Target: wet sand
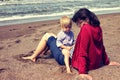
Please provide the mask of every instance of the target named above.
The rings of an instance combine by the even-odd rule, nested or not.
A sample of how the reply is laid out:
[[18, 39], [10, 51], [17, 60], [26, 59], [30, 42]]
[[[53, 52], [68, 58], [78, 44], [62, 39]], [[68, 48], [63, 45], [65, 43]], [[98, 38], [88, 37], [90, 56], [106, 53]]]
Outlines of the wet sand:
[[[53, 20], [49, 21], [35, 22], [32, 23], [20, 24], [4, 26], [0, 26], [0, 80], [85, 80], [87, 79], [82, 79], [78, 74], [78, 72], [74, 69], [72, 69], [73, 73], [74, 74], [66, 74], [65, 66], [60, 66], [53, 58], [49, 57], [49, 55], [44, 56], [40, 55], [38, 58], [36, 63], [32, 62], [28, 60], [28, 61], [21, 60], [21, 58], [20, 57], [27, 54], [32, 54], [32, 52], [37, 46], [42, 36], [47, 32], [52, 32], [55, 34], [57, 34], [58, 33], [60, 29], [59, 20]], [[104, 44], [106, 48], [106, 51], [108, 55], [112, 61], [116, 61], [120, 63], [120, 34], [120, 13], [115, 13], [117, 14], [111, 14], [99, 15], [98, 18], [100, 19], [102, 28], [103, 30], [103, 34]], [[89, 71], [89, 76], [90, 74], [93, 78], [93, 80], [120, 80], [120, 66], [105, 66], [95, 70]], [[73, 32], [75, 33], [75, 37], [76, 37], [79, 31], [79, 29], [74, 23], [73, 25]]]

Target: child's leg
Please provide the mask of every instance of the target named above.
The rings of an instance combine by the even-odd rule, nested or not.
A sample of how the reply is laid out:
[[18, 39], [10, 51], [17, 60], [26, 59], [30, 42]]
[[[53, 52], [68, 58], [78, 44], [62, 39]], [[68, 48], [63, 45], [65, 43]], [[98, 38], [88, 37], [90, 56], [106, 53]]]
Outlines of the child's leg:
[[56, 61], [61, 65], [65, 65], [64, 60], [64, 55], [63, 55], [61, 50], [57, 47], [56, 42], [56, 38], [54, 37], [50, 37], [47, 42], [47, 47], [48, 45], [49, 49], [51, 52]]
[[44, 51], [47, 45], [47, 41], [50, 36], [54, 36], [54, 34], [50, 33], [46, 33], [42, 38], [37, 47], [33, 54], [31, 56], [23, 57], [23, 59], [29, 59], [33, 61], [34, 63], [36, 61], [36, 57]]
[[70, 67], [69, 59], [70, 57], [69, 51], [65, 49], [63, 49], [62, 52], [64, 56], [64, 60], [67, 72], [68, 73], [72, 73]]

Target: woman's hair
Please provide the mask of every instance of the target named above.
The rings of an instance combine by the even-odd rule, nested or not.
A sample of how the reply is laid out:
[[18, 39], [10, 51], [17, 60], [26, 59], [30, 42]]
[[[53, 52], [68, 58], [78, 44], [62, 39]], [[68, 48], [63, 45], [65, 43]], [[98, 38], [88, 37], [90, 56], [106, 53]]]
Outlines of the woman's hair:
[[86, 8], [82, 8], [78, 10], [74, 15], [72, 19], [74, 23], [75, 22], [76, 23], [79, 19], [82, 20], [90, 19], [89, 20], [89, 24], [95, 27], [98, 26], [100, 26], [100, 22], [95, 14]]
[[72, 21], [71, 18], [70, 18], [67, 16], [63, 16], [60, 20], [61, 29], [62, 28], [66, 27], [64, 26], [72, 25]]

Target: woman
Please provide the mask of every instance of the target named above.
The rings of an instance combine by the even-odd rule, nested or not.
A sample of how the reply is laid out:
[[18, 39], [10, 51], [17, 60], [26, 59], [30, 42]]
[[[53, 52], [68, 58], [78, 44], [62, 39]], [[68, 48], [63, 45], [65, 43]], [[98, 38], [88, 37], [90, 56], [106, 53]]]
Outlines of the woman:
[[79, 74], [83, 77], [88, 77], [89, 80], [93, 79], [92, 78], [91, 76], [87, 75], [88, 71], [91, 70], [96, 69], [104, 65], [120, 65], [119, 63], [115, 62], [110, 62], [108, 57], [105, 51], [104, 45], [103, 42], [102, 30], [100, 26], [100, 22], [95, 14], [89, 10], [85, 8], [80, 8], [82, 9], [79, 9], [74, 15], [72, 19], [74, 23], [75, 22], [81, 29], [77, 37], [75, 48], [73, 53], [72, 62], [72, 66], [79, 71]]

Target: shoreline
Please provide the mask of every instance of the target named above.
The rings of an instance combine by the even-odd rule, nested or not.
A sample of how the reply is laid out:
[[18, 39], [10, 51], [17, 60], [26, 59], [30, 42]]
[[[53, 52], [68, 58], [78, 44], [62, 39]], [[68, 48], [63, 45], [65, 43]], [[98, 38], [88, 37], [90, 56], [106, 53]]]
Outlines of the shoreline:
[[[43, 19], [44, 18], [40, 19], [39, 17], [27, 19], [20, 19], [12, 20], [0, 21], [0, 27], [3, 26], [13, 25], [22, 24], [31, 23], [40, 22], [44, 22], [48, 21], [46, 22], [51, 21], [59, 20], [60, 16], [56, 16], [58, 17], [53, 18], [55, 17], [51, 18], [53, 17], [47, 17]], [[101, 14], [103, 13], [97, 13], [97, 16], [106, 15], [116, 14], [120, 14], [120, 12], [118, 11], [114, 12], [106, 13]], [[71, 17], [73, 15], [67, 15]], [[62, 16], [62, 15], [61, 14], [61, 16]], [[46, 19], [47, 18], [49, 19]]]
[[[34, 33], [29, 31], [36, 31], [37, 28], [47, 27], [45, 26], [50, 25], [55, 25], [59, 24], [59, 20], [51, 20], [49, 21], [42, 21], [27, 23], [17, 24], [2, 26], [0, 26], [0, 40], [3, 40], [7, 38], [8, 39], [13, 37], [27, 34], [32, 34]], [[18, 32], [18, 35], [17, 34]], [[4, 36], [5, 35], [7, 36]]]
[[[11, 25], [3, 26], [0, 27], [0, 72], [0, 80], [9, 80], [7, 79], [16, 80], [61, 80], [82, 80], [82, 78], [81, 78], [76, 70], [72, 68], [72, 70], [73, 74], [66, 74], [65, 67], [60, 65], [52, 58], [44, 56], [41, 57], [41, 54], [38, 58], [36, 63], [29, 61], [24, 61], [20, 59], [20, 56], [23, 55], [32, 54], [32, 52], [37, 46], [39, 42], [43, 35], [47, 32], [51, 32], [55, 34], [57, 34], [60, 29], [60, 27], [59, 20], [51, 20], [49, 21], [43, 21], [28, 23]], [[106, 49], [106, 51], [110, 59], [110, 60], [115, 61], [120, 63], [120, 35], [119, 37], [120, 31], [120, 13], [116, 13], [114, 14], [110, 14], [98, 15], [98, 17], [101, 23], [101, 25], [103, 32], [103, 37], [104, 45]], [[120, 66], [104, 66], [98, 69], [89, 71], [89, 76], [90, 74], [93, 78], [93, 80], [119, 80], [120, 70]], [[72, 29], [76, 37], [79, 31], [79, 29], [74, 23]]]
[[[0, 40], [2, 40], [6, 39], [13, 38], [16, 36], [21, 36], [27, 34], [33, 34], [33, 32], [35, 32], [37, 28], [46, 27], [47, 29], [47, 26], [52, 25], [58, 25], [59, 23], [59, 19], [54, 20], [42, 21], [33, 22], [25, 23], [18, 24], [14, 24], [8, 25], [0, 26]], [[119, 16], [120, 14], [120, 13], [114, 13], [110, 14], [105, 14], [97, 15], [99, 19], [100, 20], [105, 17], [108, 17], [109, 19], [109, 16]], [[102, 22], [101, 21], [101, 26], [105, 26], [103, 25], [102, 25], [104, 22]], [[76, 30], [75, 33], [77, 33]], [[4, 36], [5, 35], [7, 36]]]

